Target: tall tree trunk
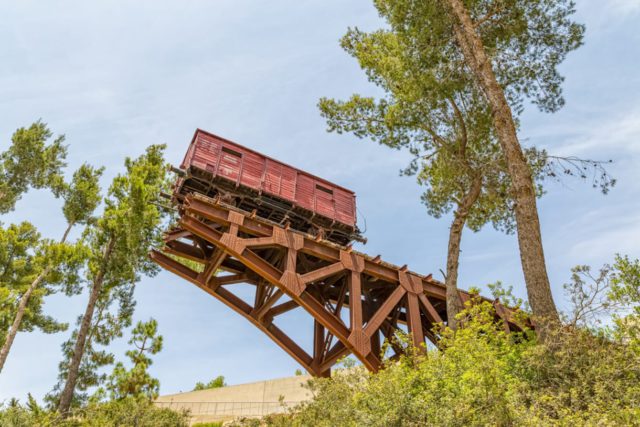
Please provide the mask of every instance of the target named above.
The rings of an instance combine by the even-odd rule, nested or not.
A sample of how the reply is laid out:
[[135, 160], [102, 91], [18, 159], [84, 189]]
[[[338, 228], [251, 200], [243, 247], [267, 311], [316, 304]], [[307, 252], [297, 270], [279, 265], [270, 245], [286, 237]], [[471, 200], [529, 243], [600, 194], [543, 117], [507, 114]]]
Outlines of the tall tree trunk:
[[[30, 285], [26, 292], [22, 296], [20, 299], [15, 317], [9, 330], [5, 341], [0, 350], [0, 373], [2, 370], [20, 327], [30, 298], [33, 293], [53, 268], [50, 266], [46, 266], [43, 270]], [[70, 223], [67, 227], [60, 242], [60, 243], [64, 243], [66, 240], [70, 231], [74, 224]]]
[[112, 238], [108, 243], [103, 255], [102, 264], [103, 265], [101, 269], [94, 279], [88, 303], [80, 325], [76, 340], [72, 357], [69, 364], [67, 376], [64, 388], [61, 394], [58, 410], [63, 416], [67, 416], [72, 403], [79, 372], [80, 366], [85, 350], [87, 342], [87, 337], [90, 332], [95, 307], [101, 292], [104, 280], [106, 265], [108, 263], [116, 241]]
[[35, 291], [42, 281], [50, 271], [51, 267], [46, 267], [36, 278], [30, 285], [26, 292], [21, 296], [15, 317], [9, 330], [5, 341], [0, 351], [0, 372], [1, 372], [8, 356], [15, 338], [19, 330], [27, 305], [32, 294]]
[[447, 268], [445, 280], [446, 292], [447, 325], [452, 329], [457, 329], [457, 321], [455, 317], [463, 308], [462, 303], [458, 292], [457, 283], [459, 262], [460, 244], [463, 230], [470, 210], [479, 197], [482, 186], [482, 177], [479, 175], [473, 178], [471, 188], [464, 196], [454, 214], [454, 219], [451, 226], [449, 236], [447, 259]]
[[526, 161], [517, 137], [516, 129], [511, 110], [503, 91], [497, 80], [481, 39], [476, 31], [470, 16], [462, 0], [445, 0], [449, 5], [455, 19], [454, 30], [463, 54], [477, 81], [482, 88], [492, 109], [494, 125], [498, 136], [512, 182], [512, 190], [514, 197], [518, 240], [523, 271], [529, 300], [535, 317], [541, 322], [558, 322], [559, 318], [552, 294], [545, 264], [535, 192], [530, 168]]

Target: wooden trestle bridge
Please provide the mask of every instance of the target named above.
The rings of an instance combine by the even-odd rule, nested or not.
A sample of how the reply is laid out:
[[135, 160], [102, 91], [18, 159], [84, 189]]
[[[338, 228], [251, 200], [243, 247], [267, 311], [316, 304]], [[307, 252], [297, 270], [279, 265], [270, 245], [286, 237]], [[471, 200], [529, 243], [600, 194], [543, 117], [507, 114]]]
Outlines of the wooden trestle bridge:
[[[379, 256], [371, 257], [353, 250], [276, 224], [204, 196], [196, 194], [186, 196], [179, 204], [180, 219], [177, 226], [166, 233], [163, 251], [153, 250], [150, 256], [159, 265], [194, 284], [238, 313], [266, 334], [314, 376], [328, 376], [333, 365], [341, 358], [351, 353], [371, 371], [377, 371], [381, 366], [381, 340], [392, 337], [395, 331], [405, 324], [415, 345], [424, 345], [425, 339], [435, 343], [437, 339], [432, 332], [433, 324], [446, 320], [445, 285], [434, 279], [382, 261]], [[313, 355], [307, 352], [276, 325], [278, 316], [300, 307], [313, 317]], [[226, 285], [244, 283], [255, 286], [254, 304], [249, 304], [232, 292]], [[497, 315], [503, 319], [506, 328], [517, 328], [508, 309], [494, 301]], [[460, 291], [463, 302], [469, 299], [469, 294]], [[403, 349], [394, 345], [393, 350], [399, 354]]]

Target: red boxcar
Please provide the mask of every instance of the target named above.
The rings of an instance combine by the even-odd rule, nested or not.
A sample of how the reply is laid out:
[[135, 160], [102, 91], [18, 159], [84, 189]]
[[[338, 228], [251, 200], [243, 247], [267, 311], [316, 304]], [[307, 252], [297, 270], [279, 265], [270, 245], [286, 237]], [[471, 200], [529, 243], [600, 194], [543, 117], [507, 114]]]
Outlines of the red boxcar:
[[180, 180], [176, 189], [176, 196], [181, 197], [190, 192], [198, 192], [212, 197], [217, 195], [224, 201], [249, 212], [256, 211], [259, 216], [280, 223], [288, 222], [290, 227], [307, 233], [320, 234], [324, 238], [340, 244], [346, 244], [352, 240], [363, 240], [356, 225], [356, 204], [354, 192], [208, 132], [197, 129], [181, 166], [186, 175]]

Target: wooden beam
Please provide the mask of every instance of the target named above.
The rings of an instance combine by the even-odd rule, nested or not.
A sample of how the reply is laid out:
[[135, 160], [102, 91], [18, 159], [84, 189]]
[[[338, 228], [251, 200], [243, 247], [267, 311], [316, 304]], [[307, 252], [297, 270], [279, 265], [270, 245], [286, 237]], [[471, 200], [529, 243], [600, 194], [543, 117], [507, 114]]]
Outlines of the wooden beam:
[[209, 259], [208, 263], [203, 271], [200, 275], [199, 279], [203, 284], [208, 285], [211, 280], [214, 276], [227, 255], [223, 250], [217, 249]]
[[344, 267], [341, 262], [337, 262], [327, 266], [311, 271], [305, 274], [301, 275], [301, 281], [306, 284], [316, 282], [344, 271]]
[[[254, 308], [253, 313], [252, 311], [252, 316], [258, 319], [264, 318], [267, 313], [272, 307], [284, 294], [283, 290], [276, 289], [272, 296], [267, 299], [261, 306]], [[277, 313], [280, 314], [282, 313]], [[275, 316], [270, 316], [273, 317]]]
[[414, 346], [419, 349], [424, 345], [424, 334], [421, 321], [419, 303], [417, 294], [407, 292], [407, 306], [408, 328], [412, 336]]
[[267, 312], [263, 317], [266, 318], [272, 318], [294, 309], [300, 306], [295, 300], [290, 300], [275, 306], [269, 310]]
[[[338, 359], [351, 352], [371, 371], [380, 369], [380, 333], [391, 338], [399, 322], [407, 324], [415, 345], [423, 344], [425, 337], [436, 339], [430, 331], [430, 324], [443, 321], [436, 308], [446, 303], [445, 285], [428, 276], [420, 276], [401, 267], [383, 262], [379, 256], [374, 258], [287, 228], [283, 228], [200, 196], [186, 195], [181, 212], [180, 226], [166, 235], [166, 253], [204, 264], [206, 269], [200, 274], [176, 260], [157, 251], [151, 252], [150, 257], [164, 268], [195, 284], [253, 323], [316, 377], [327, 375]], [[314, 318], [312, 357], [272, 323], [274, 318], [300, 306]], [[255, 302], [252, 306], [222, 286], [235, 283], [248, 283], [257, 285]], [[510, 309], [494, 304], [498, 315], [508, 329], [512, 314]], [[344, 323], [340, 311], [349, 308], [349, 328]], [[217, 269], [229, 271], [232, 275], [215, 277]], [[469, 299], [469, 294], [461, 290], [460, 295], [463, 301]], [[284, 294], [292, 300], [278, 304]], [[180, 238], [193, 240], [198, 246], [186, 243]], [[397, 354], [403, 350], [394, 345]], [[331, 348], [334, 337], [338, 340]], [[406, 305], [401, 301], [406, 295]]]
[[167, 243], [163, 249], [164, 252], [168, 253], [185, 258], [198, 263], [206, 264], [207, 260], [201, 249], [195, 246], [179, 241], [175, 240]]
[[363, 330], [370, 338], [374, 332], [378, 330], [383, 322], [389, 315], [392, 309], [396, 307], [401, 298], [406, 294], [406, 290], [398, 285], [371, 318]]
[[443, 323], [442, 319], [431, 303], [428, 299], [423, 293], [418, 295], [419, 300], [429, 316], [431, 321], [434, 323]]

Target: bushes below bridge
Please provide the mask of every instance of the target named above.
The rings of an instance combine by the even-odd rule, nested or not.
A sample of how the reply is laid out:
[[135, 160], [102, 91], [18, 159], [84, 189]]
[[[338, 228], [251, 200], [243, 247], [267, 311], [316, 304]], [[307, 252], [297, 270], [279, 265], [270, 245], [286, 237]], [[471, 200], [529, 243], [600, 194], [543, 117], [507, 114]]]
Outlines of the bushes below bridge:
[[[603, 327], [568, 316], [564, 325], [548, 332], [544, 343], [539, 342], [534, 332], [506, 333], [501, 323], [496, 323], [492, 306], [488, 303], [471, 304], [461, 313], [462, 327], [455, 332], [445, 329], [435, 331], [442, 336], [439, 348], [423, 352], [408, 347], [406, 354], [393, 361], [387, 361], [385, 368], [375, 375], [353, 365], [335, 373], [331, 379], [314, 379], [309, 385], [316, 397], [288, 414], [268, 417], [262, 420], [240, 420], [236, 425], [307, 426], [476, 426], [486, 425], [511, 426], [640, 425], [640, 359], [639, 308], [637, 295], [625, 302], [625, 317], [612, 316]], [[616, 306], [615, 283], [602, 301], [604, 309]], [[407, 345], [407, 338], [399, 340], [396, 345]]]

